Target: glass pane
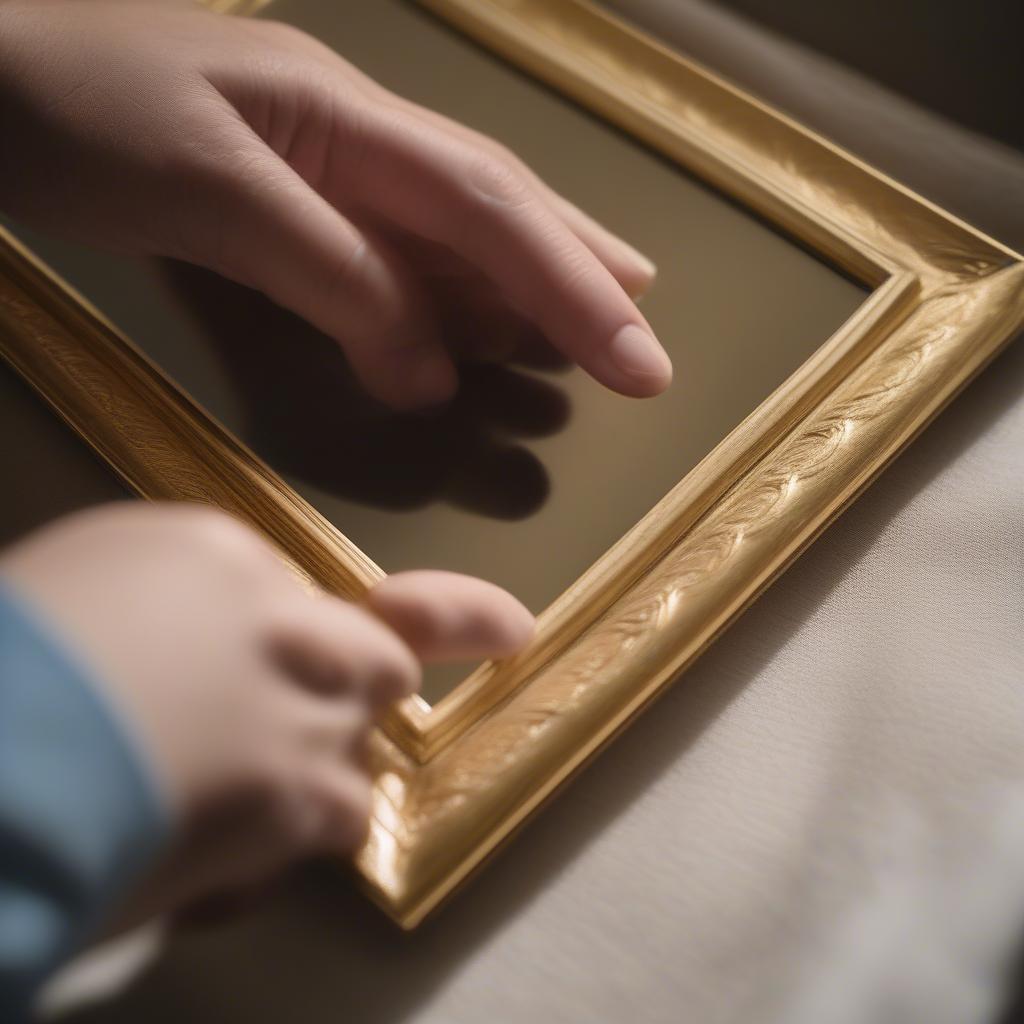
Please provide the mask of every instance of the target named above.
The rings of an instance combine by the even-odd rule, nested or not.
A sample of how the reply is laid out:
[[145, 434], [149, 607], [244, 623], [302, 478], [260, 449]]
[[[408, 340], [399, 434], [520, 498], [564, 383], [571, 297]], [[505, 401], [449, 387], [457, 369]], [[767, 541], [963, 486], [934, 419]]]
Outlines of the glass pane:
[[[277, 0], [267, 13], [311, 31], [384, 85], [501, 139], [569, 198], [649, 255], [659, 266], [659, 280], [642, 307], [674, 360], [677, 379], [668, 394], [641, 402], [611, 394], [578, 371], [554, 372], [519, 366], [468, 369], [458, 400], [432, 416], [394, 417], [358, 397], [337, 346], [252, 293], [191, 269], [96, 254], [22, 233], [26, 239], [216, 416], [239, 434], [300, 492], [387, 571], [430, 565], [476, 574], [506, 586], [535, 611], [542, 610], [811, 354], [862, 303], [867, 291], [682, 171], [401, 0], [369, 0], [340, 4], [319, 0]], [[424, 696], [434, 701], [461, 677], [461, 670], [432, 672]]]

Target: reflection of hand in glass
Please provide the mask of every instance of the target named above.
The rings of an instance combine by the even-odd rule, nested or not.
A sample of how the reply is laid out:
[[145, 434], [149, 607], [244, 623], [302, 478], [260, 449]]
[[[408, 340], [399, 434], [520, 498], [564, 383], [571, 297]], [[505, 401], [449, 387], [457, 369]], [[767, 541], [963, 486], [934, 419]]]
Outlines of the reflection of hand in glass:
[[[339, 342], [366, 390], [392, 406], [407, 408], [444, 400], [456, 389], [455, 369], [437, 326], [433, 285], [454, 283], [467, 303], [497, 297], [507, 316], [527, 318], [561, 351], [606, 385], [631, 396], [655, 395], [669, 385], [671, 365], [630, 297], [646, 289], [654, 274], [648, 261], [554, 193], [499, 144], [385, 91], [315, 40], [280, 23], [216, 16], [175, 0], [127, 3], [116, 0], [8, 0], [0, 5], [0, 121], [6, 138], [17, 138], [16, 158], [0, 162], [0, 200], [16, 217], [91, 241], [192, 261], [262, 291]], [[421, 260], [423, 241], [433, 250], [429, 265]]]
[[[306, 481], [330, 493], [385, 508], [406, 509], [443, 499], [496, 518], [517, 518], [533, 512], [548, 495], [548, 478], [538, 459], [511, 439], [544, 436], [561, 428], [569, 417], [569, 404], [562, 391], [547, 382], [503, 366], [478, 363], [464, 366], [461, 391], [449, 404], [426, 415], [399, 414], [364, 395], [332, 341], [256, 293], [186, 265], [168, 263], [167, 270], [176, 289], [206, 331], [209, 342], [224, 361], [242, 404], [245, 421], [240, 434], [277, 471]], [[555, 355], [527, 333], [525, 340], [504, 336], [514, 358], [527, 363], [553, 363]], [[447, 324], [465, 348], [474, 346], [451, 318]]]

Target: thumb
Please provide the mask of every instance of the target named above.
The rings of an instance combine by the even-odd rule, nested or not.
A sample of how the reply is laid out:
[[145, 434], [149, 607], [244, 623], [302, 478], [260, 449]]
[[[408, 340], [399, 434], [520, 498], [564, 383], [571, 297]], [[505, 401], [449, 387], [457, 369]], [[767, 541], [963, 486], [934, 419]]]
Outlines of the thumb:
[[454, 660], [508, 656], [520, 650], [532, 639], [535, 629], [535, 618], [519, 601], [497, 586], [475, 578], [444, 571], [422, 570], [396, 574], [387, 578], [370, 591], [364, 599], [366, 607], [392, 629], [425, 661]]

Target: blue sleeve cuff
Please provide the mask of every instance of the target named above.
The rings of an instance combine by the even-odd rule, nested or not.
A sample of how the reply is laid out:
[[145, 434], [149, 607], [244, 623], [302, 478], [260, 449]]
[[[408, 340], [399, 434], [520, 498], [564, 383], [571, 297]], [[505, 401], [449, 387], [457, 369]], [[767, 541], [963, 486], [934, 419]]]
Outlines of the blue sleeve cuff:
[[167, 837], [170, 822], [156, 782], [133, 739], [86, 669], [10, 590], [0, 585], [0, 1021], [16, 1020], [24, 1016], [40, 983], [85, 937], [154, 856]]

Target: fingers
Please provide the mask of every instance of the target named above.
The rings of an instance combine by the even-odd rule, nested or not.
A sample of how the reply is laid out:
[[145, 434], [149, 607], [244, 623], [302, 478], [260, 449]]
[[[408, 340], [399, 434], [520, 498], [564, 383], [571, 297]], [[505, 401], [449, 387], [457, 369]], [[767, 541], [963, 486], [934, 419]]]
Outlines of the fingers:
[[356, 605], [328, 596], [309, 598], [304, 595], [291, 603], [285, 612], [280, 613], [268, 639], [269, 654], [291, 678], [308, 689], [324, 695], [351, 694], [362, 696], [374, 707], [410, 695], [420, 687], [421, 667], [403, 639], [379, 619]]
[[412, 102], [383, 88], [339, 58], [335, 53], [309, 37], [301, 37], [292, 41], [310, 58], [353, 81], [361, 94], [382, 107], [403, 112], [415, 119], [424, 121], [439, 133], [494, 156], [498, 161], [514, 167], [608, 269], [626, 292], [633, 298], [643, 295], [653, 284], [657, 271], [652, 261], [552, 189], [527, 165], [495, 140], [435, 111]]
[[325, 700], [322, 695], [295, 692], [292, 697], [297, 703], [297, 714], [302, 723], [305, 737], [310, 751], [319, 751], [333, 762], [340, 755], [356, 763], [365, 761], [367, 737], [374, 720], [373, 709], [363, 697], [363, 693], [346, 689], [344, 699]]
[[654, 282], [657, 272], [655, 264], [647, 257], [560, 195], [543, 181], [531, 168], [494, 140], [440, 114], [397, 97], [391, 97], [394, 104], [427, 121], [439, 131], [492, 154], [495, 158], [512, 166], [528, 181], [551, 208], [606, 267], [630, 297], [637, 299], [648, 291]]
[[[259, 290], [307, 320], [340, 343], [361, 383], [373, 396], [399, 409], [445, 401], [458, 386], [453, 364], [436, 333], [417, 283], [379, 239], [371, 238], [332, 207], [244, 126], [235, 127], [246, 159], [235, 159], [214, 199], [221, 236], [216, 246], [204, 246], [201, 263]], [[205, 255], [211, 250], [221, 254], [213, 262]]]
[[519, 601], [497, 586], [478, 579], [444, 571], [424, 570], [400, 573], [387, 578], [367, 593], [362, 607], [327, 596], [296, 600], [279, 617], [267, 640], [270, 655], [284, 671], [303, 686], [320, 694], [360, 693], [374, 706], [408, 695], [419, 687], [421, 675], [419, 662], [508, 656], [522, 649], [533, 638], [535, 618]]
[[[434, 332], [412, 279], [384, 248], [333, 209], [358, 210], [358, 217], [440, 243], [496, 284], [512, 307], [523, 311], [558, 349], [607, 386], [637, 398], [661, 393], [671, 381], [671, 363], [629, 296], [643, 293], [653, 280], [653, 266], [637, 252], [552, 191], [511, 154], [492, 141], [388, 94], [319, 46], [291, 38], [289, 45], [332, 72], [314, 88], [316, 114], [287, 145], [279, 139], [272, 144], [291, 161], [295, 151], [320, 153], [316, 160], [301, 159], [301, 176], [280, 159], [273, 175], [262, 165], [256, 177], [269, 177], [270, 186], [245, 189], [257, 208], [247, 223], [283, 225], [283, 239], [302, 240], [297, 252], [278, 253], [264, 230], [243, 245], [242, 260], [250, 269], [244, 277], [342, 342], [363, 384], [376, 396], [399, 409], [443, 401], [458, 386], [452, 363]], [[328, 201], [313, 202], [318, 190]], [[292, 179], [282, 188], [283, 171]]]
[[533, 319], [555, 346], [610, 388], [634, 397], [657, 395], [671, 383], [671, 364], [641, 314], [605, 266], [543, 201], [517, 169], [486, 152], [440, 134], [410, 116], [390, 112], [388, 117], [369, 118], [363, 130], [370, 136], [362, 143], [373, 157], [353, 164], [339, 184], [361, 204], [412, 232], [448, 246], [496, 282], [510, 301]]
[[[293, 672], [301, 664], [308, 679], [311, 674], [322, 682], [351, 677], [353, 670], [365, 680], [369, 693], [395, 693], [396, 678], [406, 687], [418, 673], [410, 648], [423, 660], [471, 658], [510, 655], [527, 644], [534, 633], [534, 617], [508, 593], [483, 581], [446, 572], [424, 571], [397, 574], [384, 581], [367, 594], [366, 605], [374, 614], [330, 598], [307, 600], [305, 613], [278, 637], [290, 654]], [[292, 850], [315, 849], [346, 855], [356, 851], [365, 840], [372, 811], [372, 786], [368, 774], [360, 768], [361, 748], [370, 722], [361, 713], [362, 700], [347, 700], [334, 703], [308, 698], [301, 705], [305, 746], [309, 752], [301, 798], [286, 800], [281, 820], [292, 824], [284, 832], [293, 836]]]
[[363, 772], [347, 766], [333, 766], [332, 770], [324, 772], [316, 787], [318, 799], [323, 810], [323, 816], [319, 833], [315, 845], [319, 849], [344, 855], [352, 853], [362, 845], [368, 831], [372, 807], [372, 787], [369, 777]]
[[485, 581], [448, 572], [424, 570], [400, 573], [389, 577], [369, 592], [365, 599], [366, 606], [397, 633], [425, 661], [448, 660], [507, 656], [523, 648], [533, 636], [535, 624], [532, 614], [507, 592]]
[[652, 286], [657, 275], [657, 267], [652, 261], [572, 203], [537, 180], [553, 208], [577, 236], [583, 241], [608, 269], [628, 295], [635, 300], [643, 296]]

